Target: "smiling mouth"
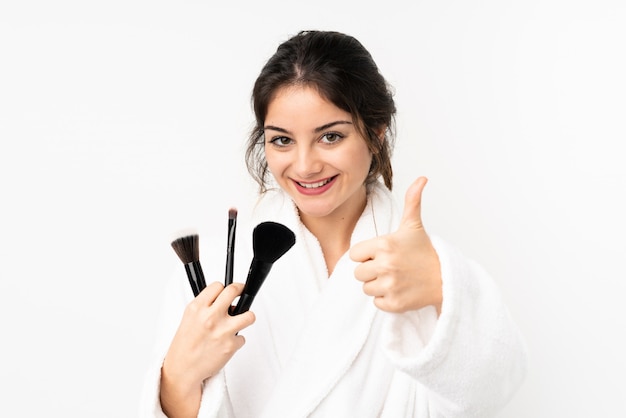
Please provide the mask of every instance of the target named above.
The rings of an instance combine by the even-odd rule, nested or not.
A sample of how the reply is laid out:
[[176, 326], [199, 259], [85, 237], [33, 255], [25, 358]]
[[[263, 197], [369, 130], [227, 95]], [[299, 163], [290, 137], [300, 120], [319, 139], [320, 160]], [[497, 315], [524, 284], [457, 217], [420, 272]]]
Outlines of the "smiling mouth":
[[310, 183], [303, 183], [296, 181], [297, 184], [302, 187], [308, 189], [314, 189], [322, 187], [331, 182], [336, 176], [334, 176], [318, 182]]

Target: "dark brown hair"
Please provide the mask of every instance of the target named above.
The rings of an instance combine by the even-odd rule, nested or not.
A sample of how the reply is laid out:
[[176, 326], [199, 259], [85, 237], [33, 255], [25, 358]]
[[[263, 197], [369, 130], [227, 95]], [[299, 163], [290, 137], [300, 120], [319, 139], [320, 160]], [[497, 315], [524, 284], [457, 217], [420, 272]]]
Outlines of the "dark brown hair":
[[264, 153], [264, 126], [268, 108], [277, 91], [283, 87], [300, 85], [314, 87], [320, 95], [341, 109], [351, 114], [354, 125], [365, 140], [373, 157], [366, 184], [374, 182], [381, 175], [387, 188], [392, 189], [392, 178], [391, 155], [394, 141], [395, 105], [390, 87], [379, 71], [371, 55], [358, 40], [348, 35], [330, 31], [302, 31], [280, 45], [275, 53], [264, 66], [255, 83], [252, 94], [252, 102], [256, 120], [255, 125], [249, 137], [245, 158], [248, 170], [259, 185], [261, 193], [265, 191], [268, 172], [268, 168]]

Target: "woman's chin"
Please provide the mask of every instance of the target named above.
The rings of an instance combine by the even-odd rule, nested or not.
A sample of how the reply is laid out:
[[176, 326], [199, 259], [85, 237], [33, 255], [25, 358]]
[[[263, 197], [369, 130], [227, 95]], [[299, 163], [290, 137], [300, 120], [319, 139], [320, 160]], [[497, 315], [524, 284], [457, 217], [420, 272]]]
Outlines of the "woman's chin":
[[298, 205], [296, 201], [296, 206], [298, 207], [298, 211], [301, 217], [316, 218], [323, 218], [328, 216], [332, 214], [333, 210], [326, 208], [312, 208], [305, 205]]

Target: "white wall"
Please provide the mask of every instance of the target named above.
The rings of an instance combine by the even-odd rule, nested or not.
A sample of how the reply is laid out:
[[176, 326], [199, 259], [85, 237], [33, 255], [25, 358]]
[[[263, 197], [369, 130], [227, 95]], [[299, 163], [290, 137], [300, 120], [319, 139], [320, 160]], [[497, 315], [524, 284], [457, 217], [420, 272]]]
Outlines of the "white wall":
[[623, 166], [626, 104], [624, 2], [545, 0], [403, 2], [281, 2], [277, 0], [210, 6], [208, 1], [127, 1], [87, 2], [64, 0], [7, 2], [0, 4], [0, 295], [0, 385], [2, 416], [133, 417], [154, 333], [154, 318], [165, 279], [180, 265], [168, 244], [181, 228], [196, 227], [204, 234], [225, 232], [226, 208], [246, 200], [246, 191], [253, 191], [242, 164], [243, 143], [252, 120], [248, 94], [261, 66], [282, 40], [302, 29], [333, 29], [356, 35], [372, 53], [397, 93], [399, 132], [395, 158], [397, 195], [418, 175], [429, 176], [423, 214], [429, 230], [448, 239], [491, 271], [526, 337], [532, 358], [528, 378], [502, 417], [626, 417], [623, 377], [626, 371], [624, 333], [626, 274], [623, 259], [626, 170]]

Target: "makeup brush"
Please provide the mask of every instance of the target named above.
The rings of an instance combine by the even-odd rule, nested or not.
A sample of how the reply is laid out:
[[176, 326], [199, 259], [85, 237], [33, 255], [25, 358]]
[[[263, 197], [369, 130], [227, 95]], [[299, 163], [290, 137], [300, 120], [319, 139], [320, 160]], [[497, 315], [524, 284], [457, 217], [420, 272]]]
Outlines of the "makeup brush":
[[234, 266], [234, 250], [235, 244], [236, 224], [238, 211], [234, 208], [230, 208], [228, 212], [228, 227], [227, 242], [226, 265], [225, 277], [224, 286], [227, 286], [233, 282]]
[[281, 224], [273, 222], [264, 222], [257, 225], [253, 231], [253, 257], [243, 291], [235, 308], [229, 313], [233, 316], [248, 311], [253, 301], [274, 263], [290, 249], [295, 243], [295, 235], [290, 229]]
[[188, 279], [195, 298], [206, 286], [205, 280], [199, 259], [199, 237], [196, 233], [178, 238], [171, 243], [171, 245], [178, 256], [183, 263], [184, 264]]

